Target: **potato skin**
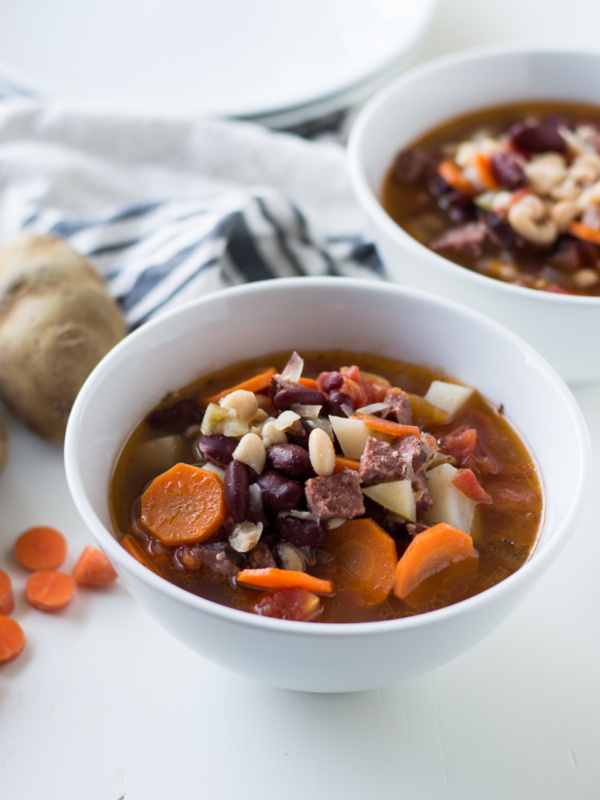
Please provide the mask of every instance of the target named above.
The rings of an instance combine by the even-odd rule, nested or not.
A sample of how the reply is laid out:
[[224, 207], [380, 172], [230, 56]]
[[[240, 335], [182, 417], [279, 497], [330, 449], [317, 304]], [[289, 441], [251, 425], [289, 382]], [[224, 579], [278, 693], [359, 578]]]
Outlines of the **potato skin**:
[[102, 278], [87, 258], [77, 252], [64, 240], [57, 237], [32, 234], [21, 234], [0, 248], [0, 396], [12, 412], [41, 437], [59, 443], [63, 441], [68, 417], [79, 389], [96, 364], [126, 334], [126, 325], [121, 310], [110, 295]]

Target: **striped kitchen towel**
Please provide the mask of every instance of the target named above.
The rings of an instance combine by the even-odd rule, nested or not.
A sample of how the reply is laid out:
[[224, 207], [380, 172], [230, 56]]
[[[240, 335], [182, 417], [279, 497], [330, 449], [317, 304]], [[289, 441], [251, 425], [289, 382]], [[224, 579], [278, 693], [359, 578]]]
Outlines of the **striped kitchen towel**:
[[308, 141], [292, 134], [276, 133], [245, 122], [129, 117], [41, 103], [34, 99], [6, 93], [0, 105], [0, 242], [23, 230], [60, 235], [94, 262], [123, 308], [130, 328], [191, 298], [238, 283], [295, 275], [325, 275], [382, 277], [383, 269], [364, 227], [347, 179], [344, 147], [336, 142]]

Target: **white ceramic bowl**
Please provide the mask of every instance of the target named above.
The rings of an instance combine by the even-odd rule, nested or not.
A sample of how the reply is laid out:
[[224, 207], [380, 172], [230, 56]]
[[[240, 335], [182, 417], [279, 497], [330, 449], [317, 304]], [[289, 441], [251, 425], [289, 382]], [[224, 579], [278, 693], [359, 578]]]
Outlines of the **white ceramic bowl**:
[[[572, 531], [581, 506], [590, 470], [589, 439], [578, 406], [562, 380], [534, 351], [502, 327], [463, 307], [391, 284], [340, 278], [291, 278], [251, 284], [210, 295], [146, 325], [130, 335], [98, 365], [80, 392], [70, 417], [65, 444], [66, 473], [71, 493], [81, 516], [129, 590], [161, 625], [203, 656], [227, 668], [267, 684], [299, 690], [337, 692], [373, 688], [423, 673], [463, 653], [495, 628], [520, 602], [556, 555]], [[335, 348], [374, 353], [408, 361], [443, 367], [449, 374], [480, 389], [491, 401], [504, 404], [506, 415], [527, 440], [540, 467], [546, 496], [545, 523], [533, 556], [516, 574], [480, 595], [445, 609], [408, 619], [350, 624], [316, 624], [270, 619], [218, 605], [177, 588], [137, 563], [113, 538], [108, 505], [109, 480], [118, 452], [132, 429], [166, 393], [216, 369], [260, 354]]]
[[517, 287], [476, 273], [455, 264], [420, 244], [400, 228], [382, 208], [379, 198], [384, 175], [399, 151], [442, 122], [470, 111], [510, 102], [551, 99], [577, 101], [600, 105], [600, 53], [543, 48], [508, 47], [504, 46], [467, 51], [436, 60], [408, 72], [375, 95], [357, 117], [350, 134], [348, 152], [351, 180], [356, 195], [369, 220], [377, 247], [391, 279], [407, 286], [423, 289], [468, 305], [503, 323], [530, 343], [550, 361], [566, 381], [572, 384], [600, 380], [600, 298], [568, 296]]

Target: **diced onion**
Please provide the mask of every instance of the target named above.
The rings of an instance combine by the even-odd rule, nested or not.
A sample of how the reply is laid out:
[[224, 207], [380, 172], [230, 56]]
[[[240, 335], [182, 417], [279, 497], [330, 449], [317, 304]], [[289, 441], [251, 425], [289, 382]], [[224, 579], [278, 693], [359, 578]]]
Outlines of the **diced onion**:
[[293, 382], [298, 382], [303, 373], [304, 361], [295, 350], [294, 351], [283, 370], [281, 374], [282, 379]]
[[359, 409], [357, 409], [357, 413], [368, 414], [376, 414], [380, 412], [388, 410], [390, 407], [390, 403], [381, 402], [377, 402], [363, 407]]

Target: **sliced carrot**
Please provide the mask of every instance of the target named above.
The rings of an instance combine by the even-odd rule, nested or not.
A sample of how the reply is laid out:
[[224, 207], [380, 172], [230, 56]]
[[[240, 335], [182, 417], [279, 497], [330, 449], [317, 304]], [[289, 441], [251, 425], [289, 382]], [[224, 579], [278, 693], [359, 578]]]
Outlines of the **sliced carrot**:
[[26, 584], [26, 598], [30, 605], [39, 610], [46, 612], [55, 612], [65, 607], [73, 597], [76, 585], [73, 577], [67, 573], [56, 570], [38, 570], [31, 575]]
[[11, 614], [15, 606], [15, 602], [12, 581], [8, 573], [0, 569], [0, 615], [7, 615]]
[[579, 239], [597, 244], [600, 244], [600, 231], [595, 229], [588, 225], [574, 220], [567, 227], [567, 232]]
[[319, 594], [333, 594], [334, 588], [332, 581], [320, 579], [302, 571], [289, 570], [274, 568], [244, 569], [237, 573], [236, 582], [244, 585], [266, 589], [279, 589], [297, 587]]
[[0, 616], [0, 664], [8, 663], [19, 657], [25, 646], [25, 636], [21, 627], [17, 621], [10, 617], [6, 616]]
[[356, 417], [363, 421], [367, 428], [374, 430], [393, 436], [402, 436], [411, 435], [420, 436], [420, 429], [416, 426], [403, 424], [381, 418], [374, 415], [357, 412]]
[[473, 156], [473, 164], [476, 169], [480, 179], [487, 190], [496, 190], [500, 185], [493, 171], [490, 156], [481, 152], [476, 152]]
[[276, 374], [276, 370], [273, 366], [266, 369], [262, 368], [254, 375], [243, 381], [238, 383], [210, 396], [202, 398], [201, 403], [207, 405], [210, 403], [218, 403], [220, 399], [237, 390], [244, 390], [254, 392], [262, 392], [270, 386], [272, 377]]
[[396, 546], [393, 539], [371, 518], [350, 519], [327, 533], [326, 548], [333, 551], [335, 568], [341, 570], [339, 578], [335, 584], [340, 586], [343, 584], [360, 595], [362, 602], [373, 605], [383, 602], [390, 594], [394, 585], [396, 567], [398, 560]]
[[438, 174], [453, 188], [460, 192], [469, 196], [475, 195], [476, 191], [472, 184], [466, 177], [460, 167], [453, 160], [447, 159], [441, 162], [438, 167]]
[[317, 382], [315, 379], [300, 377], [298, 382], [306, 388], [317, 389]]
[[17, 539], [15, 545], [15, 554], [20, 564], [29, 570], [56, 569], [63, 563], [67, 553], [67, 542], [62, 533], [50, 526], [41, 525], [32, 527], [22, 533]]
[[106, 587], [116, 580], [117, 574], [107, 558], [102, 552], [95, 548], [89, 545], [85, 547], [76, 563], [72, 573], [75, 580], [78, 584], [89, 587], [98, 588]]
[[217, 532], [226, 519], [227, 513], [222, 482], [216, 473], [180, 462], [154, 479], [141, 497], [141, 511], [140, 518], [142, 525], [165, 545], [176, 545], [204, 541]]
[[120, 543], [127, 552], [140, 563], [152, 571], [158, 573], [158, 571], [150, 559], [146, 554], [137, 541], [131, 535], [127, 535], [122, 539]]
[[360, 466], [360, 461], [353, 459], [347, 458], [342, 456], [336, 455], [335, 458], [335, 464], [333, 472], [335, 474], [342, 471], [345, 467], [359, 472]]
[[416, 535], [397, 564], [394, 587], [395, 596], [411, 604], [411, 596], [424, 580], [451, 565], [467, 559], [477, 559], [470, 535], [445, 523], [439, 523]]

